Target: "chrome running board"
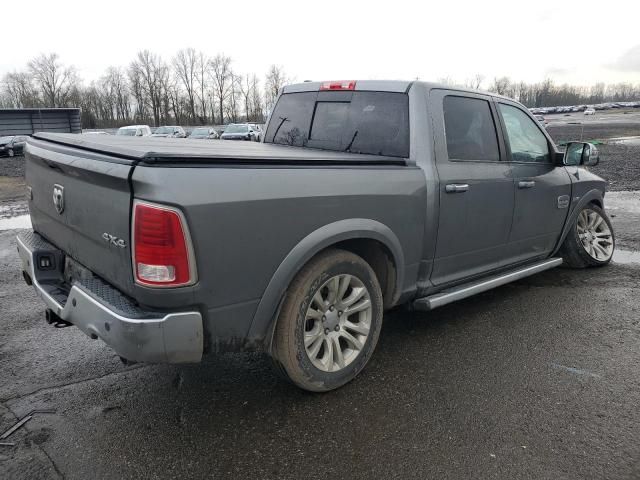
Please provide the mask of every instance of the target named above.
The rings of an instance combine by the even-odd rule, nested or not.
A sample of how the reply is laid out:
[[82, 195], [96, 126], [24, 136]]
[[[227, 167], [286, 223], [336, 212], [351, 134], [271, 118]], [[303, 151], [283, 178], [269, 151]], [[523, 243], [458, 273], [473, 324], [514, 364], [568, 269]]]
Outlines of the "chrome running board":
[[490, 277], [473, 282], [460, 285], [446, 290], [433, 295], [417, 299], [413, 303], [413, 307], [417, 310], [432, 310], [436, 308], [506, 284], [535, 274], [558, 266], [562, 264], [562, 258], [551, 258], [528, 266], [517, 270]]

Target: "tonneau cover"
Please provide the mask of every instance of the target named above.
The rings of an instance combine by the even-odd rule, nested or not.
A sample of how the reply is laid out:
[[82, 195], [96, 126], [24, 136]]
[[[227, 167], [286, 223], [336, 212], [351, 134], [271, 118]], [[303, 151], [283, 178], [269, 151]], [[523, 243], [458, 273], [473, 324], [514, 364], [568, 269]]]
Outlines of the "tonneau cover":
[[40, 132], [33, 135], [35, 138], [90, 151], [148, 163], [182, 160], [191, 161], [218, 161], [228, 163], [238, 162], [257, 163], [329, 163], [406, 165], [406, 159], [393, 157], [330, 151], [300, 147], [253, 142], [226, 140], [206, 140], [146, 137], [139, 138], [122, 136], [62, 134]]

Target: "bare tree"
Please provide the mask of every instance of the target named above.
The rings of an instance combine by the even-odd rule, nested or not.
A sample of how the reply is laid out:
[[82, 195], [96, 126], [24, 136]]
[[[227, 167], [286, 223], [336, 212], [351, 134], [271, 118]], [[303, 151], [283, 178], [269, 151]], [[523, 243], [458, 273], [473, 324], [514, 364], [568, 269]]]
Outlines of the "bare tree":
[[52, 53], [50, 54], [43, 54], [33, 59], [28, 63], [28, 67], [36, 85], [41, 92], [43, 102], [45, 106], [56, 107], [66, 106], [68, 100], [73, 89], [78, 87], [79, 82], [74, 66], [65, 66], [60, 62], [58, 54]]
[[3, 88], [6, 105], [12, 108], [22, 108], [35, 107], [40, 104], [40, 100], [32, 78], [30, 74], [26, 72], [14, 72], [5, 74], [3, 81]]
[[198, 74], [198, 64], [199, 60], [198, 55], [192, 47], [184, 50], [179, 50], [173, 60], [173, 68], [185, 91], [187, 97], [191, 119], [195, 124], [196, 118], [196, 110], [195, 106], [196, 100], [196, 93]]
[[161, 119], [166, 115], [167, 108], [166, 96], [164, 96], [166, 79], [168, 75], [168, 67], [159, 56], [148, 51], [147, 49], [139, 52], [129, 68], [130, 72], [130, 78], [135, 85], [139, 106], [142, 102], [150, 107], [153, 117], [154, 124], [157, 126], [161, 123]]
[[251, 108], [251, 116], [253, 121], [260, 122], [264, 121], [263, 106], [263, 99], [261, 93], [259, 82], [257, 76], [253, 74], [250, 81], [250, 88], [249, 92]]
[[203, 52], [199, 52], [197, 55], [196, 72], [196, 95], [200, 109], [201, 121], [203, 123], [208, 123], [207, 110], [208, 92], [210, 88], [208, 80], [208, 72], [209, 60]]
[[280, 90], [289, 81], [282, 66], [271, 65], [265, 77], [265, 102], [268, 110], [270, 110], [273, 106]]
[[467, 88], [475, 90], [480, 90], [483, 82], [484, 80], [484, 76], [478, 73], [473, 77], [467, 80], [464, 85]]
[[511, 80], [507, 77], [495, 77], [492, 85], [488, 88], [492, 92], [501, 95], [506, 95], [511, 87]]
[[233, 75], [231, 69], [231, 58], [226, 56], [223, 54], [219, 54], [210, 61], [210, 75], [213, 82], [213, 89], [218, 108], [219, 115], [218, 122], [222, 124], [224, 123], [224, 107], [227, 99], [233, 86]]

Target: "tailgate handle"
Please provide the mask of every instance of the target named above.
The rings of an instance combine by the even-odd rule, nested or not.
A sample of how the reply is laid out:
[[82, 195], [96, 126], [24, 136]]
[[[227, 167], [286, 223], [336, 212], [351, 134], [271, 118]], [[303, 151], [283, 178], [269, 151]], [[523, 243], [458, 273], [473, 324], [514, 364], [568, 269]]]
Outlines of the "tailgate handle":
[[447, 184], [444, 190], [448, 193], [461, 193], [465, 192], [469, 189], [469, 185], [467, 184]]

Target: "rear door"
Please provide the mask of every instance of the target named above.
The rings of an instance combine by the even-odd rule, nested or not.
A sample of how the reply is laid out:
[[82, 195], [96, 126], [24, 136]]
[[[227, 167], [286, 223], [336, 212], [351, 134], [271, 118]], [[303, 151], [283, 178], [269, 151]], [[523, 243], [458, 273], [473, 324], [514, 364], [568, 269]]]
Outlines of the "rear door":
[[29, 207], [34, 230], [72, 258], [111, 283], [126, 291], [132, 292], [133, 282], [130, 244], [130, 215], [131, 195], [128, 178], [133, 167], [132, 161], [95, 153], [33, 138], [26, 149], [26, 182], [32, 191]]
[[439, 217], [436, 250], [431, 278], [433, 285], [440, 285], [461, 280], [497, 268], [508, 240], [514, 205], [514, 190], [510, 164], [504, 161], [504, 145], [497, 129], [498, 123], [496, 111], [490, 96], [445, 90], [432, 90], [430, 97], [430, 107], [435, 137], [436, 165], [439, 177]]
[[565, 168], [554, 164], [554, 152], [550, 140], [539, 123], [518, 104], [501, 99], [496, 102], [503, 129], [508, 158], [511, 163], [515, 194], [515, 206], [509, 244], [504, 256], [503, 264], [520, 262], [547, 255], [554, 247], [566, 220], [571, 198], [571, 183], [569, 175]]

